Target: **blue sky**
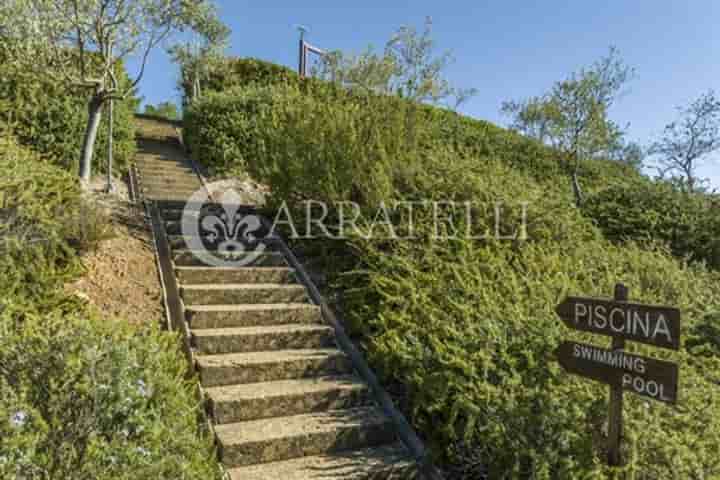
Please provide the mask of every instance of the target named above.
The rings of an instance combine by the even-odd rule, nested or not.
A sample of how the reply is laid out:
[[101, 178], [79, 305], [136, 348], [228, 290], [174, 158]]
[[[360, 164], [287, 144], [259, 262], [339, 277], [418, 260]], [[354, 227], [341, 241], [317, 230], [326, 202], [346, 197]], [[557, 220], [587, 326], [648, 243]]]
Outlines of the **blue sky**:
[[[629, 137], [646, 145], [676, 114], [675, 106], [686, 104], [710, 88], [720, 91], [720, 32], [720, 3], [716, 0], [608, 0], [601, 2], [555, 0], [393, 1], [365, 0], [361, 2], [316, 1], [310, 2], [280, 0], [261, 2], [218, 0], [222, 20], [233, 29], [229, 54], [256, 57], [297, 68], [297, 23], [310, 27], [309, 40], [320, 47], [358, 52], [370, 44], [380, 49], [399, 25], [412, 24], [421, 27], [426, 16], [430, 16], [439, 51], [451, 50], [456, 60], [445, 74], [458, 87], [475, 87], [479, 94], [461, 108], [463, 113], [505, 125], [508, 121], [498, 113], [503, 100], [522, 98], [543, 93], [557, 80], [603, 56], [611, 45], [617, 46], [626, 62], [636, 69], [636, 74], [625, 95], [611, 113], [614, 120], [623, 125], [629, 123]], [[152, 55], [140, 92], [150, 103], [179, 99], [176, 89], [177, 70], [159, 50]], [[710, 177], [714, 186], [720, 188], [720, 163], [711, 162], [699, 171], [702, 177]]]

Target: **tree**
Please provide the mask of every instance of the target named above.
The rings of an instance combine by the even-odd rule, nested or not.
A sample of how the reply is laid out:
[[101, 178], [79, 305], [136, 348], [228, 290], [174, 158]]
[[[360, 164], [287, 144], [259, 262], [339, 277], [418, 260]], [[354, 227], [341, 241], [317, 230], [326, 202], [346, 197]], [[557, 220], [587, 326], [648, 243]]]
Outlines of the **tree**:
[[652, 144], [649, 149], [650, 154], [657, 157], [657, 167], [660, 178], [669, 174], [691, 193], [698, 188], [697, 168], [707, 156], [720, 148], [720, 101], [711, 89], [686, 107], [679, 107], [679, 119], [667, 125], [659, 139]]
[[207, 21], [195, 28], [198, 34], [186, 41], [172, 46], [168, 51], [173, 61], [179, 65], [181, 78], [178, 87], [183, 93], [190, 91], [183, 86], [192, 85], [192, 96], [183, 95], [183, 106], [199, 98], [202, 92], [202, 85], [211, 71], [215, 68], [216, 64], [221, 63], [223, 59], [223, 52], [227, 46], [230, 33], [230, 29], [217, 19], [213, 21]]
[[178, 119], [178, 109], [176, 103], [165, 101], [167, 102], [162, 102], [155, 106], [151, 104], [146, 104], [144, 109], [144, 113], [150, 115], [162, 117], [174, 120]]
[[446, 52], [438, 56], [435, 55], [435, 42], [432, 37], [432, 20], [427, 18], [423, 32], [419, 33], [414, 26], [401, 26], [386, 44], [383, 54], [378, 54], [370, 47], [360, 55], [354, 55], [335, 50], [324, 54], [314, 69], [313, 74], [321, 78], [351, 87], [363, 89], [383, 94], [397, 95], [413, 101], [435, 103], [452, 100], [455, 108], [477, 92], [473, 89], [460, 89], [452, 87], [442, 73], [453, 60], [452, 54]]
[[[150, 52], [176, 33], [188, 30], [202, 31], [204, 25], [217, 22], [214, 8], [209, 0], [3, 0], [0, 10], [0, 40], [14, 45], [14, 59], [28, 69], [35, 69], [38, 75], [49, 75], [57, 82], [65, 82], [68, 86], [84, 88], [88, 91], [88, 117], [80, 160], [80, 178], [85, 185], [90, 178], [95, 142], [104, 104], [112, 98], [122, 100], [135, 89], [143, 77]], [[121, 85], [116, 76], [116, 67], [135, 54], [140, 58], [140, 69], [126, 85]]]
[[647, 151], [639, 144], [632, 141], [626, 142], [624, 138], [620, 138], [617, 144], [610, 147], [607, 159], [628, 165], [639, 171], [640, 171], [644, 164]]
[[555, 83], [548, 94], [519, 101], [504, 102], [501, 112], [512, 117], [511, 128], [550, 145], [559, 151], [564, 165], [570, 173], [575, 200], [578, 205], [582, 202], [582, 192], [579, 181], [579, 174], [582, 160], [595, 157], [610, 158], [624, 149], [623, 130], [608, 118], [608, 112], [621, 93], [624, 86], [633, 75], [633, 70], [621, 60], [616, 49], [611, 47], [609, 54], [590, 66], [572, 74], [566, 79]]

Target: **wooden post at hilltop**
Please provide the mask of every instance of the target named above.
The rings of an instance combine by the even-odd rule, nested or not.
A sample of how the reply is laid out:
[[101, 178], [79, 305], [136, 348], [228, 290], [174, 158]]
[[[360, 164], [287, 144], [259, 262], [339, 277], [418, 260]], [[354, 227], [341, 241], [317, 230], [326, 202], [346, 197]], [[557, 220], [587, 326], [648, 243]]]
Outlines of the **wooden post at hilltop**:
[[[608, 463], [612, 466], [618, 466], [622, 464], [621, 447], [621, 442], [623, 426], [623, 389], [621, 384], [610, 385], [609, 405], [608, 446]], [[628, 287], [618, 282], [615, 287], [614, 298], [615, 301], [623, 302], [628, 301], [629, 295]], [[612, 337], [612, 351], [624, 350], [625, 346], [625, 339], [621, 337]]]

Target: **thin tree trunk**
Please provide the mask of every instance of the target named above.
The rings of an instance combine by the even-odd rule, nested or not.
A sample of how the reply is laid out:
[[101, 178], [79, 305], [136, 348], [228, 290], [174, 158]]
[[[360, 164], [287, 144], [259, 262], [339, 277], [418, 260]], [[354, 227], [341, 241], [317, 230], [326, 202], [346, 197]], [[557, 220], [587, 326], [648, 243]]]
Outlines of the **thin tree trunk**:
[[582, 204], [582, 188], [580, 188], [580, 180], [578, 177], [578, 172], [580, 169], [580, 160], [576, 151], [575, 156], [575, 164], [573, 168], [572, 178], [573, 188], [573, 193], [575, 196], [575, 206], [578, 207]]
[[580, 166], [580, 161], [577, 149], [575, 149], [562, 157], [560, 157], [565, 159], [567, 169], [570, 173], [571, 177], [571, 183], [575, 200], [576, 207], [580, 207], [583, 200], [582, 190], [579, 181], [579, 176], [578, 174]]
[[577, 207], [581, 206], [583, 199], [582, 191], [579, 182], [577, 169], [572, 172], [572, 184], [575, 201]]
[[693, 193], [695, 188], [695, 179], [692, 172], [686, 172], [687, 180], [687, 189], [688, 193]]
[[93, 155], [98, 131], [101, 120], [103, 101], [101, 96], [96, 94], [91, 99], [88, 104], [88, 118], [83, 145], [82, 154], [80, 161], [79, 173], [81, 181], [84, 185], [88, 185], [90, 180]]

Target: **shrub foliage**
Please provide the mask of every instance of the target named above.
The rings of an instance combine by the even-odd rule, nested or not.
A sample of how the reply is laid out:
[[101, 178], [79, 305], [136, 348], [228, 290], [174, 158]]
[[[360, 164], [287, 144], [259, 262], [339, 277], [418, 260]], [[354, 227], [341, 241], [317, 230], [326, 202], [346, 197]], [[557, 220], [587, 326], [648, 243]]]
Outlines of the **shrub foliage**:
[[[76, 174], [87, 118], [87, 92], [68, 85], [58, 80], [41, 79], [22, 70], [11, 62], [6, 62], [7, 55], [0, 44], [0, 132], [13, 134], [19, 142], [35, 150], [54, 163]], [[113, 139], [115, 169], [122, 171], [133, 157], [135, 149], [133, 115], [138, 103], [137, 98], [132, 97], [122, 101], [115, 102]], [[106, 168], [107, 137], [107, 117], [105, 116], [97, 138], [94, 163], [99, 172]], [[117, 72], [118, 79], [123, 83], [129, 81], [124, 68], [120, 65]]]
[[635, 181], [611, 185], [591, 196], [583, 207], [584, 213], [593, 219], [608, 237], [619, 242], [630, 240], [645, 242], [661, 242], [669, 246], [675, 255], [706, 263], [716, 269], [720, 266], [720, 218], [717, 214], [718, 202], [715, 198], [702, 194], [684, 192], [671, 183], [640, 178]]
[[8, 138], [0, 142], [0, 346], [0, 478], [49, 479], [63, 478], [96, 479], [221, 478], [211, 452], [211, 442], [198, 430], [198, 399], [187, 379], [186, 362], [180, 353], [175, 335], [160, 332], [158, 326], [133, 327], [125, 322], [101, 319], [88, 305], [63, 291], [63, 285], [83, 271], [77, 254], [98, 241], [76, 216], [87, 216], [87, 201], [81, 194], [72, 174], [39, 158]]
[[[481, 238], [438, 236], [433, 210], [418, 208], [412, 224], [397, 210], [389, 214], [399, 233], [415, 232], [410, 240], [351, 236], [341, 240], [308, 240], [303, 247], [320, 250], [349, 327], [363, 344], [372, 364], [396, 394], [400, 404], [456, 478], [477, 479], [488, 468], [489, 478], [575, 479], [579, 478], [710, 479], [720, 475], [720, 400], [717, 314], [720, 274], [700, 264], [686, 262], [661, 245], [623, 239], [623, 244], [611, 242], [591, 218], [606, 224], [601, 206], [581, 213], [574, 205], [564, 172], [552, 150], [483, 122], [465, 119], [453, 113], [409, 104], [393, 98], [370, 97], [317, 85], [302, 89], [283, 83], [267, 86], [251, 86], [215, 93], [194, 104], [186, 116], [186, 137], [198, 160], [224, 174], [253, 176], [270, 185], [274, 207], [286, 202], [294, 213], [301, 213], [300, 199], [330, 202], [328, 224], [341, 215], [331, 202], [358, 201], [363, 216], [357, 223], [365, 228], [380, 206], [399, 201], [473, 201], [471, 226], [465, 211], [444, 211], [440, 233], [464, 232], [467, 226]], [[565, 329], [553, 309], [565, 295], [611, 296], [615, 281], [628, 284], [633, 300], [678, 306], [683, 312], [684, 349], [676, 353], [634, 345], [632, 351], [678, 362], [681, 370], [680, 404], [673, 408], [628, 395], [624, 449], [628, 464], [618, 470], [604, 467], [607, 405], [607, 388], [566, 374], [554, 361], [553, 351], [563, 338], [601, 344], [608, 340]], [[601, 205], [611, 182], [632, 181], [638, 174], [619, 164], [597, 160], [589, 163], [585, 183]], [[526, 208], [526, 240], [517, 235]], [[494, 212], [499, 201], [505, 213], [498, 219]], [[504, 238], [485, 234], [498, 228]], [[619, 201], [610, 210], [623, 208]]]

